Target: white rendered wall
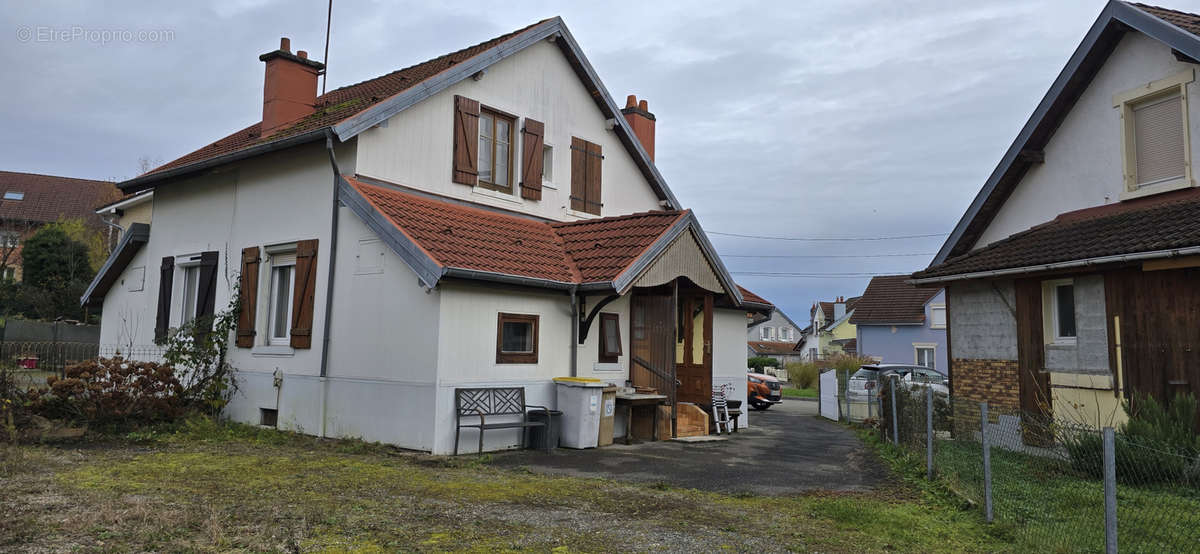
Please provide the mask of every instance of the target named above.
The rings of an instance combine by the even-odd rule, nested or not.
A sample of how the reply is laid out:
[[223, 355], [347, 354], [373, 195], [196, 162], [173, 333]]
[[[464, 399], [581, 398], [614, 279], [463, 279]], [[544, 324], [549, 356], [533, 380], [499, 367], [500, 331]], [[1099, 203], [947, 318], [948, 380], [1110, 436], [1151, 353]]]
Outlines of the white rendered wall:
[[[570, 190], [570, 137], [575, 136], [601, 145], [604, 157], [602, 168], [602, 216], [615, 215], [660, 209], [657, 197], [614, 132], [606, 129], [605, 118], [556, 45], [540, 42], [488, 68], [482, 80], [466, 79], [392, 117], [385, 126], [372, 128], [359, 135], [357, 170], [359, 174], [433, 193], [561, 221], [580, 219], [568, 212]], [[545, 123], [545, 142], [554, 148], [553, 188], [544, 189], [541, 201], [522, 200], [514, 186], [514, 194], [507, 195], [451, 182], [453, 146], [454, 95], [461, 95], [480, 101], [482, 105], [523, 118], [532, 118]], [[518, 132], [514, 139], [513, 182], [520, 183], [520, 136]], [[523, 122], [518, 120], [516, 129], [523, 128]]]
[[[1175, 59], [1169, 47], [1136, 32], [1126, 34], [1105, 64], [1068, 114], [1045, 148], [1045, 163], [1032, 166], [973, 247], [978, 248], [1050, 220], [1065, 212], [1117, 202], [1124, 187], [1121, 147], [1122, 130], [1119, 109], [1112, 106], [1113, 95], [1168, 77], [1196, 66]], [[1200, 97], [1196, 81], [1188, 84], [1189, 129], [1192, 137], [1200, 137]], [[1192, 161], [1200, 160], [1200, 141], [1192, 140]]]
[[739, 420], [739, 425], [749, 427], [751, 418], [749, 407], [746, 403], [747, 387], [747, 363], [745, 333], [747, 317], [745, 311], [738, 310], [716, 309], [714, 313], [713, 338], [713, 387], [728, 384], [732, 386], [731, 399], [741, 400], [743, 404], [742, 410], [743, 414]]

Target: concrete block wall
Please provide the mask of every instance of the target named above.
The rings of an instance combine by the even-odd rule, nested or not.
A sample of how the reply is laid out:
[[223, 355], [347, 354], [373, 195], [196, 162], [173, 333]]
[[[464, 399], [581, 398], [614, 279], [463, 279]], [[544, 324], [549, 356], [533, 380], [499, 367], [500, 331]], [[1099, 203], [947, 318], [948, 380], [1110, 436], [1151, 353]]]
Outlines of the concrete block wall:
[[1015, 291], [1011, 281], [969, 281], [948, 286], [947, 296], [952, 351], [949, 356], [953, 359], [984, 360], [1017, 360], [1017, 339], [1015, 311]]

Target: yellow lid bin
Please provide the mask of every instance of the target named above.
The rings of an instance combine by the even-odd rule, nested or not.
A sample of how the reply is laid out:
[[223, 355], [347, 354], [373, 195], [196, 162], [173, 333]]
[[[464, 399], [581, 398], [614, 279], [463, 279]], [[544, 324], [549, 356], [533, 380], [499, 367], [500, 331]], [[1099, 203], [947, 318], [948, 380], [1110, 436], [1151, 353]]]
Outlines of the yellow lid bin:
[[562, 411], [560, 443], [562, 447], [581, 449], [597, 447], [602, 409], [601, 403], [603, 390], [608, 384], [598, 379], [571, 377], [557, 377], [552, 380], [556, 383], [557, 410]]

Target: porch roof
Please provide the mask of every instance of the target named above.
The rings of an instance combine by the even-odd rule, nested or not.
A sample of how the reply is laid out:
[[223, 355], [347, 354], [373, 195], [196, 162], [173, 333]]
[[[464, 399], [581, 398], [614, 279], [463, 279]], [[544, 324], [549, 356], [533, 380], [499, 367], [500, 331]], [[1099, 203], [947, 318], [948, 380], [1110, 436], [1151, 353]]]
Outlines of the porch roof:
[[1107, 263], [1118, 263], [1142, 259], [1164, 258], [1200, 253], [1200, 188], [1190, 188], [1174, 192], [1113, 204], [1064, 213], [1053, 220], [911, 275], [917, 284], [1009, 274], [1029, 273], [1071, 267], [1083, 267]]
[[[438, 200], [344, 175], [338, 197], [412, 267], [426, 285], [433, 287], [443, 276], [505, 281], [521, 284], [563, 289], [573, 288], [623, 290], [679, 236], [690, 230], [702, 245], [708, 243], [689, 209], [648, 212], [563, 223], [546, 221]], [[735, 285], [714, 253], [704, 253], [736, 304], [759, 309], [771, 304]]]

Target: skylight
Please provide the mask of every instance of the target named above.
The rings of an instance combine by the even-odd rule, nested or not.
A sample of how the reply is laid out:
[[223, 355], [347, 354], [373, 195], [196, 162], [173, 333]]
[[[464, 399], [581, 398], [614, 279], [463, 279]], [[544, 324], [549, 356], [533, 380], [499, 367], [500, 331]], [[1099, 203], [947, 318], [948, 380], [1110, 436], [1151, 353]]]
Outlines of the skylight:
[[5, 200], [14, 200], [19, 201], [24, 199], [24, 193], [19, 191], [8, 191], [4, 193], [3, 198]]

